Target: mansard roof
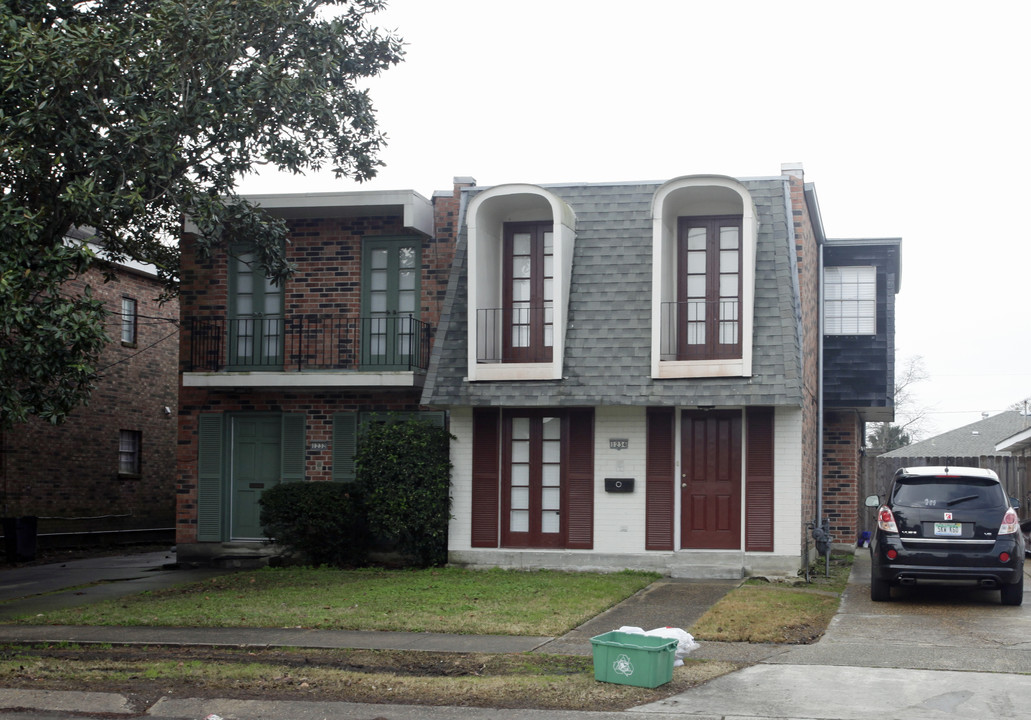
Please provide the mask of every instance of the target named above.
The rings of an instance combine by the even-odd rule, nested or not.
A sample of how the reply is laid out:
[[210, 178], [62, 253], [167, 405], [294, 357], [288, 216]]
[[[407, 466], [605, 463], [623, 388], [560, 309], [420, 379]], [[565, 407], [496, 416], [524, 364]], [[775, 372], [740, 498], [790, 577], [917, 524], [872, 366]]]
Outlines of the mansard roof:
[[[573, 208], [576, 224], [562, 380], [467, 382], [467, 228], [463, 216], [452, 273], [422, 400], [430, 406], [591, 406], [602, 405], [687, 406], [802, 405], [801, 336], [795, 240], [786, 178], [740, 179], [751, 195], [758, 216], [752, 377], [657, 379], [651, 378], [652, 199], [663, 182], [551, 185], [545, 188]], [[488, 188], [466, 188], [467, 200]]]

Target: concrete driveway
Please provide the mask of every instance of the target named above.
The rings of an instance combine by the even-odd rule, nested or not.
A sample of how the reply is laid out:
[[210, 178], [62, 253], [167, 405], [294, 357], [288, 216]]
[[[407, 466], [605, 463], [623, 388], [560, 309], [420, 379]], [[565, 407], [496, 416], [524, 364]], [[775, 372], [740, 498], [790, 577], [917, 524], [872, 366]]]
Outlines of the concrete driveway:
[[1001, 606], [998, 592], [956, 588], [902, 588], [893, 590], [893, 601], [873, 604], [869, 598], [869, 554], [860, 550], [839, 612], [823, 638], [814, 645], [800, 646], [771, 657], [760, 663], [659, 703], [636, 708], [637, 712], [666, 713], [698, 718], [786, 718], [832, 720], [864, 720], [871, 717], [916, 720], [951, 718], [1031, 717], [1031, 598], [1021, 607]]

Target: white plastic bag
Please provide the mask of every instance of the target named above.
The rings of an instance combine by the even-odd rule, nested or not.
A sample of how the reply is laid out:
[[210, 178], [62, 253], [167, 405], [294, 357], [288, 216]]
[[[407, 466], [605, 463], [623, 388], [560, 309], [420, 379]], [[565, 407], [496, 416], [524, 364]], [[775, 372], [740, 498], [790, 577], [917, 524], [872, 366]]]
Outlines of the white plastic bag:
[[679, 628], [665, 627], [646, 631], [639, 627], [623, 626], [618, 631], [620, 632], [675, 639], [679, 642], [675, 654], [674, 667], [682, 666], [684, 657], [700, 647], [691, 634]]

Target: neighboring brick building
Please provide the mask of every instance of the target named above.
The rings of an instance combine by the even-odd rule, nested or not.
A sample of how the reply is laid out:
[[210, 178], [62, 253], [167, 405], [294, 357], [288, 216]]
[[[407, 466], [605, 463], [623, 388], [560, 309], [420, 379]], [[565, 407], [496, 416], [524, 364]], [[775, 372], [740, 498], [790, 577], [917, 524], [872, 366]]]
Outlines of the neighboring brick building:
[[[857, 472], [863, 421], [892, 415], [891, 373], [894, 348], [894, 294], [898, 287], [897, 240], [827, 241], [814, 191], [798, 165], [785, 165], [780, 176], [738, 179], [713, 175], [690, 175], [659, 183], [516, 185], [464, 189], [454, 270], [422, 402], [450, 412], [453, 472], [449, 559], [454, 563], [472, 566], [583, 568], [648, 568], [685, 578], [793, 572], [800, 567], [810, 523], [829, 514], [837, 541], [853, 543]], [[830, 389], [821, 423], [820, 337], [827, 339]], [[833, 292], [823, 314], [828, 325], [821, 336], [820, 289]], [[875, 251], [874, 256], [846, 251], [852, 246]]]
[[178, 300], [159, 301], [164, 285], [145, 267], [129, 264], [107, 265], [115, 279], [106, 282], [102, 271], [94, 269], [64, 287], [67, 293], [81, 293], [87, 285], [95, 298], [102, 299], [109, 313], [107, 330], [111, 340], [98, 362], [99, 377], [88, 405], [74, 410], [63, 424], [55, 426], [36, 419], [0, 435], [0, 490], [4, 517], [37, 516], [40, 546], [79, 543], [173, 540], [174, 514], [178, 336]]
[[249, 200], [289, 222], [287, 257], [296, 269], [281, 287], [270, 284], [251, 263], [248, 247], [234, 247], [198, 264], [189, 233], [182, 240], [180, 392], [176, 529], [180, 562], [228, 564], [262, 560], [269, 551], [259, 523], [258, 499], [265, 489], [288, 479], [351, 481], [358, 424], [375, 413], [416, 413], [446, 290], [454, 248], [452, 229], [458, 212], [459, 182], [454, 192], [437, 195], [432, 202], [411, 191], [252, 196]]

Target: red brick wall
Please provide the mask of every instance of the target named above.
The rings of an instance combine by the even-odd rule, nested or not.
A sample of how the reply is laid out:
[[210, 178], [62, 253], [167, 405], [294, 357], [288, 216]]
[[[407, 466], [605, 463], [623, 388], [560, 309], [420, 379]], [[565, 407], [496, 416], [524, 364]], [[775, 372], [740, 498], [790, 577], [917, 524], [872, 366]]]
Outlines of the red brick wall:
[[[802, 313], [803, 342], [802, 355], [803, 368], [802, 445], [802, 516], [803, 524], [815, 518], [817, 510], [817, 485], [819, 466], [817, 440], [819, 433], [818, 392], [819, 380], [817, 359], [819, 350], [818, 264], [818, 249], [816, 238], [804, 193], [804, 178], [800, 175], [787, 175], [791, 196], [796, 257]], [[808, 532], [803, 525], [802, 532]]]
[[[399, 216], [389, 217], [332, 218], [289, 220], [290, 241], [286, 250], [287, 259], [297, 268], [284, 284], [284, 309], [287, 317], [306, 314], [356, 316], [361, 314], [362, 239], [406, 235]], [[181, 240], [182, 257], [181, 264], [182, 288], [180, 294], [183, 322], [181, 345], [181, 366], [185, 371], [189, 366], [190, 338], [189, 318], [225, 318], [228, 304], [228, 265], [225, 253], [217, 253], [204, 262], [198, 262], [191, 237], [187, 236]], [[420, 319], [434, 330], [438, 325], [454, 253], [454, 225], [457, 221], [457, 196], [435, 203], [435, 212], [445, 229], [436, 238], [423, 238], [421, 254], [422, 270]]]
[[[331, 480], [332, 414], [344, 411], [409, 411], [419, 409], [420, 389], [403, 390], [325, 391], [301, 388], [289, 391], [234, 390], [230, 391], [182, 388], [180, 394], [176, 522], [178, 543], [196, 543], [197, 501], [197, 415], [207, 412], [271, 412], [306, 414], [306, 479], [312, 481]], [[290, 234], [287, 257], [297, 268], [284, 284], [285, 314], [360, 315], [362, 238], [406, 235], [400, 217], [361, 217], [294, 220], [289, 222]], [[189, 367], [189, 317], [225, 317], [228, 302], [227, 265], [224, 253], [199, 264], [189, 237], [183, 239], [181, 298], [183, 323], [181, 368]], [[436, 330], [446, 291], [453, 256], [458, 214], [459, 192], [457, 186], [452, 196], [437, 197], [434, 201], [434, 216], [442, 230], [432, 238], [423, 238], [420, 319]], [[326, 443], [327, 450], [311, 450], [312, 443]]]
[[[365, 411], [382, 412], [415, 410], [419, 408], [419, 391], [322, 392], [300, 390], [296, 392], [217, 391], [195, 388], [182, 388], [180, 396], [180, 430], [178, 450], [178, 475], [176, 487], [176, 538], [178, 543], [196, 543], [197, 501], [197, 418], [200, 413], [264, 412], [302, 413], [307, 416], [305, 440], [307, 448], [305, 478], [309, 481], [328, 481], [332, 479], [332, 417], [334, 413], [348, 411]], [[326, 450], [311, 450], [312, 443], [325, 443]]]
[[824, 424], [824, 450], [823, 457], [824, 479], [824, 515], [829, 520], [831, 534], [835, 543], [855, 543], [858, 531], [860, 454], [863, 424], [856, 412], [826, 413]]
[[[112, 314], [107, 321], [107, 331], [112, 340], [103, 352], [98, 366], [100, 374], [89, 405], [73, 411], [64, 424], [57, 426], [35, 420], [4, 434], [0, 474], [4, 516], [34, 515], [40, 517], [39, 533], [173, 527], [174, 509], [177, 381], [176, 362], [178, 347], [178, 301], [157, 302], [163, 286], [153, 277], [126, 270], [117, 270], [115, 280], [107, 283], [99, 271], [94, 270], [66, 287], [68, 293], [80, 293], [87, 284]], [[141, 477], [118, 476], [119, 430], [141, 431]], [[128, 295], [137, 301], [137, 346], [125, 347], [120, 342], [121, 298]], [[162, 412], [165, 406], [173, 411], [169, 416]], [[98, 518], [87, 520], [68, 520], [63, 518]]]

